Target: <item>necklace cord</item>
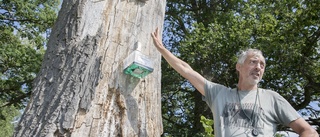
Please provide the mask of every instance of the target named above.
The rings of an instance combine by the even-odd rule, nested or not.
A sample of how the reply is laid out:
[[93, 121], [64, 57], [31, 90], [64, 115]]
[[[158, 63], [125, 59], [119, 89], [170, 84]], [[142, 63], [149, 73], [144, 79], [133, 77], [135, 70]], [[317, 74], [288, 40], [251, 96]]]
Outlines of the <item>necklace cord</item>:
[[[249, 120], [249, 123], [251, 123], [251, 125], [254, 129], [254, 122], [252, 121], [253, 115], [254, 112], [256, 107], [257, 101], [259, 90], [257, 87], [257, 93], [256, 94], [254, 106], [252, 111], [251, 114], [250, 118], [244, 110], [241, 103], [239, 92], [238, 87], [237, 89], [237, 93], [239, 101], [240, 107], [242, 111]], [[259, 102], [260, 104], [260, 100], [259, 98]]]

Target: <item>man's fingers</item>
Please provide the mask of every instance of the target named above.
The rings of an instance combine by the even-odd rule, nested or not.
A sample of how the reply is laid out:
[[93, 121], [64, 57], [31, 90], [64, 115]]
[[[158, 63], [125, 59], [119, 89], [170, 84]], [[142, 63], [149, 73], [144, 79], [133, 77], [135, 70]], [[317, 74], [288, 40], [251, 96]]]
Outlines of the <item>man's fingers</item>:
[[158, 36], [159, 32], [159, 28], [157, 27], [154, 33], [155, 33], [155, 36]]
[[159, 43], [158, 42], [159, 37], [158, 39], [159, 31], [158, 26], [155, 31], [156, 32], [153, 32], [151, 33], [152, 37], [155, 41], [155, 42]]
[[158, 37], [157, 32], [155, 32], [151, 33], [151, 34], [153, 38], [157, 38]]
[[154, 32], [152, 33], [151, 34], [154, 39], [156, 36], [155, 32]]

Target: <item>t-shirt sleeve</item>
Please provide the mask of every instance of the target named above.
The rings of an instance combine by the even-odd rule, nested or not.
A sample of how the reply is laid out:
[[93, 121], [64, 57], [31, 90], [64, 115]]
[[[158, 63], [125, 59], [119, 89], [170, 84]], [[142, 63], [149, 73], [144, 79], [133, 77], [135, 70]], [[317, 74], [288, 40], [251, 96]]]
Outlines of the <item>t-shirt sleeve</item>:
[[287, 126], [289, 126], [289, 123], [301, 117], [298, 113], [290, 104], [287, 100], [277, 93], [276, 92], [275, 100], [277, 100], [273, 103], [275, 103], [275, 107], [276, 119], [280, 124]]
[[211, 82], [207, 80], [205, 82], [205, 96], [202, 96], [203, 101], [205, 101], [208, 105], [208, 106], [212, 107], [213, 105], [213, 103], [215, 99], [218, 95], [219, 92], [224, 88], [225, 88], [225, 86], [215, 83]]

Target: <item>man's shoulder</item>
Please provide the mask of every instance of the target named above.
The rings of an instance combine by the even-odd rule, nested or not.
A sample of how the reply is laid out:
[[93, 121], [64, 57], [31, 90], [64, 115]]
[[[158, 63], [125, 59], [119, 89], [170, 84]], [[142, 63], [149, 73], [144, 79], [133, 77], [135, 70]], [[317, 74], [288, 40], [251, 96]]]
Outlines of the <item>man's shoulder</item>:
[[206, 87], [205, 85], [205, 90], [211, 92], [213, 91], [217, 93], [216, 94], [220, 93], [221, 92], [230, 92], [234, 91], [230, 88], [218, 83], [212, 82], [207, 80], [205, 83]]
[[206, 80], [205, 85], [209, 87], [213, 87], [224, 90], [229, 90], [231, 89], [221, 84], [209, 81], [210, 80]]
[[258, 90], [262, 92], [262, 93], [274, 95], [279, 95], [279, 93], [278, 92], [271, 89], [258, 88], [260, 89]]
[[281, 97], [281, 95], [277, 92], [271, 89], [267, 89], [259, 88], [259, 93], [261, 90], [261, 94], [268, 95], [274, 97]]

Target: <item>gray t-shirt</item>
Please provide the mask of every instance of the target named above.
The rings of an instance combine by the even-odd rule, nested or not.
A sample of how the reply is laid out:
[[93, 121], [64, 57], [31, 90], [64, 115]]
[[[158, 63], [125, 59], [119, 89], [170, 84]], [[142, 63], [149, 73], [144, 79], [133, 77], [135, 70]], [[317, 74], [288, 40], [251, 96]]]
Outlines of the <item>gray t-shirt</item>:
[[[281, 124], [287, 126], [291, 122], [301, 117], [296, 111], [282, 96], [277, 93], [273, 91], [259, 88], [257, 91], [241, 91], [237, 92], [237, 89], [231, 89], [219, 84], [213, 83], [209, 81], [206, 81], [205, 88], [205, 95], [204, 99], [211, 109], [213, 114], [214, 120], [214, 129], [216, 137], [252, 137], [252, 130], [254, 130], [258, 133], [258, 137], [274, 136], [276, 131], [277, 125]], [[241, 99], [241, 104], [239, 103]]]

